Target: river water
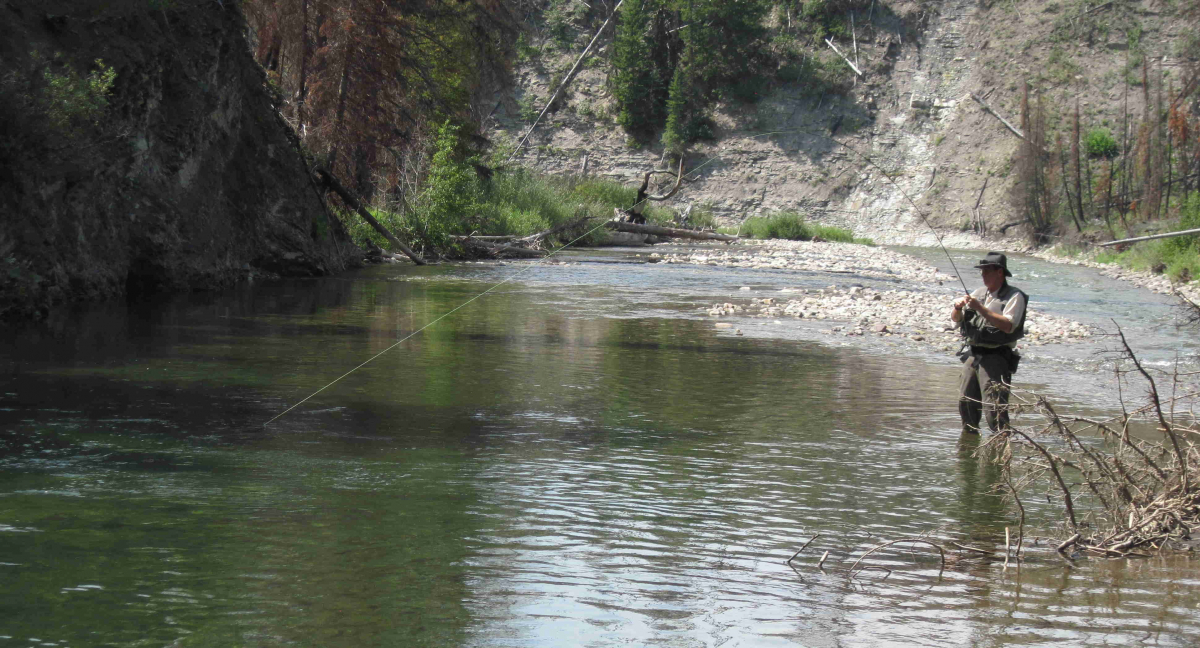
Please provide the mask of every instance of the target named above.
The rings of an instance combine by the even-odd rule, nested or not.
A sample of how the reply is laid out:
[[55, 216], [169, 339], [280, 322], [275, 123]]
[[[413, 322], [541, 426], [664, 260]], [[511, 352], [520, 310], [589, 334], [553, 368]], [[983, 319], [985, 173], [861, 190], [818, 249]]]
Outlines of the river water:
[[[992, 494], [996, 470], [971, 456], [972, 440], [960, 438], [954, 400], [958, 364], [940, 352], [827, 336], [819, 324], [746, 320], [718, 329], [700, 310], [710, 303], [837, 283], [887, 284], [865, 278], [643, 263], [642, 250], [568, 252], [559, 263], [374, 267], [337, 278], [268, 282], [228, 292], [88, 310], [37, 330], [9, 330], [0, 363], [0, 646], [814, 646], [1120, 644], [1190, 645], [1200, 631], [1200, 570], [1189, 555], [1118, 561], [1058, 559], [1041, 539], [1021, 568], [954, 552], [944, 569], [929, 548], [894, 548], [872, 555], [853, 579], [847, 570], [866, 549], [917, 533], [1003, 551], [1005, 527], [1016, 527], [1016, 509]], [[1080, 269], [1014, 258], [1021, 284], [1046, 311], [1103, 326], [1115, 317], [1149, 363], [1164, 367], [1197, 353], [1166, 299]], [[1073, 409], [1111, 414], [1116, 408], [1100, 342], [1031, 351], [1019, 377]], [[1049, 534], [1058, 518], [1054, 505], [1028, 501], [1030, 524]], [[265, 427], [266, 422], [348, 371], [345, 377]], [[915, 250], [933, 263], [950, 265], [935, 252]], [[976, 253], [955, 253], [961, 269]]]

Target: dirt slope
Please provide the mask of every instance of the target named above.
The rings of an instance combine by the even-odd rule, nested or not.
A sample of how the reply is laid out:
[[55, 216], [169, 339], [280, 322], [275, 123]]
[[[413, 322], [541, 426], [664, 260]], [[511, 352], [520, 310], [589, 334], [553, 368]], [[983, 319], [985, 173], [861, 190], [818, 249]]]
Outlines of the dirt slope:
[[[817, 221], [848, 227], [881, 243], [932, 244], [933, 238], [913, 202], [953, 245], [1022, 247], [1021, 228], [1006, 230], [1008, 240], [997, 240], [1000, 226], [1022, 219], [1012, 205], [1012, 160], [1018, 139], [968, 96], [976, 91], [1012, 123], [1018, 124], [1022, 81], [1042, 92], [1053, 125], [1064, 123], [1076, 95], [1080, 98], [1084, 130], [1103, 125], [1117, 131], [1124, 103], [1127, 60], [1143, 53], [1166, 75], [1178, 74], [1179, 42], [1188, 36], [1157, 1], [1119, 0], [1111, 4], [1033, 0], [994, 2], [948, 0], [932, 3], [886, 2], [856, 16], [858, 61], [864, 72], [849, 96], [811, 97], [798, 84], [782, 84], [756, 106], [721, 106], [716, 114], [717, 141], [695, 147], [687, 160], [697, 179], [674, 199], [675, 204], [709, 204], [722, 221], [734, 225], [748, 216], [786, 209], [798, 210]], [[575, 173], [586, 171], [636, 184], [643, 173], [661, 163], [662, 147], [633, 150], [611, 116], [615, 113], [606, 86], [608, 45], [570, 85], [568, 101], [539, 125], [518, 159], [549, 173]], [[518, 72], [519, 85], [498, 98], [491, 135], [515, 143], [531, 123], [521, 117], [521, 105], [541, 107], [554, 89], [547, 86], [553, 72], [568, 70], [582, 46], [572, 56], [531, 61]], [[987, 179], [979, 208], [987, 235], [973, 231], [971, 214]], [[1141, 91], [1135, 85], [1127, 95], [1130, 113], [1141, 115]], [[853, 52], [853, 42], [839, 43], [842, 52]]]

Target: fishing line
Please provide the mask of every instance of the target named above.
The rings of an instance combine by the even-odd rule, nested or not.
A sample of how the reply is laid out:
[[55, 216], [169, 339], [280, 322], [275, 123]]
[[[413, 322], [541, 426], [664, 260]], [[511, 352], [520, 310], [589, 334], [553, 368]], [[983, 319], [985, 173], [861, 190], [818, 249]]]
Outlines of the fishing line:
[[[560, 252], [605, 226], [610, 221], [604, 221], [579, 236], [553, 250], [541, 259], [524, 267], [417, 329], [320, 388], [264, 423], [263, 428], [269, 425], [327, 389], [398, 346], [501, 286], [512, 281], [532, 269], [540, 266]], [[904, 197], [914, 208], [921, 219], [933, 233], [938, 244], [947, 257], [965, 291], [969, 294], [969, 291], [948, 251], [942, 243], [941, 237], [928, 221], [917, 204], [887, 172], [867, 156], [848, 145], [818, 133], [796, 129], [794, 130], [764, 132], [750, 137], [752, 139], [774, 135], [789, 134], [811, 135], [846, 148], [882, 174]], [[720, 157], [719, 153], [711, 156], [684, 175], [691, 175]], [[649, 197], [635, 203], [634, 208], [646, 202]]]
[[[524, 273], [543, 264], [547, 260], [551, 258], [564, 249], [583, 239], [606, 225], [608, 221], [604, 221], [554, 250], [541, 259], [524, 267], [449, 311], [422, 326], [322, 387], [269, 420], [263, 424], [264, 428], [312, 398], [399, 345], [499, 287], [515, 279]], [[694, 173], [719, 157], [719, 155], [713, 155], [688, 173]], [[650, 199], [648, 197], [635, 203], [635, 208]]]
[[296, 408], [305, 402], [376, 359], [430, 327], [499, 287], [513, 280], [522, 274], [538, 266], [562, 250], [605, 226], [605, 221], [576, 238], [554, 250], [546, 256], [514, 273], [419, 328], [309, 395], [266, 422], [263, 427], [267, 426]]

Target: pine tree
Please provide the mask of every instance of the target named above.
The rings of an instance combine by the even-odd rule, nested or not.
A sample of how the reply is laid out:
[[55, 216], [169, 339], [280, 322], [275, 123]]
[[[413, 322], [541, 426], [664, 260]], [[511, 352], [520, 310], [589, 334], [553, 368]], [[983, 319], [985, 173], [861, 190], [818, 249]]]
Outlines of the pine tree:
[[651, 43], [649, 30], [654, 9], [652, 2], [632, 2], [622, 5], [621, 15], [614, 42], [612, 90], [619, 109], [618, 123], [628, 132], [638, 138], [652, 134], [661, 125], [660, 114], [664, 111], [655, 103], [654, 80], [654, 63], [650, 57]]
[[678, 60], [682, 42], [677, 34], [678, 16], [676, 12], [668, 10], [662, 0], [647, 0], [623, 5], [622, 14], [614, 44], [612, 88], [619, 108], [618, 121], [626, 131], [640, 139], [647, 139], [663, 127], [667, 117], [667, 103], [670, 85]]
[[683, 34], [683, 53], [671, 81], [666, 128], [663, 137], [663, 144], [673, 152], [679, 153], [692, 141], [713, 136], [706, 116], [710, 103], [717, 98], [731, 98], [746, 101], [756, 99], [760, 91], [761, 69], [769, 58], [765, 53], [762, 26], [769, 4], [761, 0], [742, 0], [735, 2], [716, 0], [691, 0], [681, 11], [682, 22], [686, 24]]

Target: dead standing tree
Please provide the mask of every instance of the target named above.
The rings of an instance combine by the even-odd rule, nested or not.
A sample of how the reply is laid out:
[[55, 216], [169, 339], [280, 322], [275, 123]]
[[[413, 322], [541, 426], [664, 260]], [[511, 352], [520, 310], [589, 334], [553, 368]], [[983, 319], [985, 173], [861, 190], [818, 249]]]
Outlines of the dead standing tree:
[[675, 183], [668, 193], [657, 196], [648, 193], [651, 177], [656, 174], [671, 172], [664, 170], [653, 170], [645, 173], [643, 181], [637, 192], [634, 204], [627, 210], [618, 210], [617, 220], [624, 222], [642, 225], [646, 225], [646, 217], [642, 214], [647, 201], [665, 201], [674, 196], [682, 186], [683, 178], [682, 169], [685, 160], [681, 155], [676, 173]]

